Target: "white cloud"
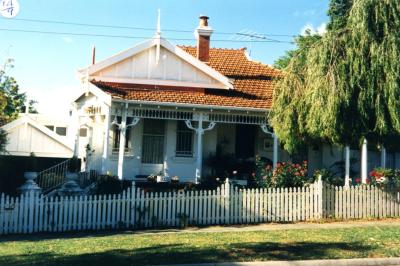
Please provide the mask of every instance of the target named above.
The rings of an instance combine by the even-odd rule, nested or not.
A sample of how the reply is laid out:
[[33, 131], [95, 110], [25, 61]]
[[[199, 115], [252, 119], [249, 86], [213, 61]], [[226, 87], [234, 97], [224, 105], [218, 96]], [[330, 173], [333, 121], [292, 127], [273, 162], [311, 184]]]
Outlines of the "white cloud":
[[61, 39], [66, 43], [72, 43], [73, 41], [73, 39], [69, 37], [65, 36], [61, 37]]
[[310, 31], [311, 34], [317, 34], [322, 35], [326, 33], [326, 23], [321, 23], [319, 26], [315, 27], [312, 23], [308, 23], [304, 26], [303, 26], [300, 32], [301, 35], [305, 35], [306, 33], [306, 31]]
[[321, 23], [317, 28], [317, 33], [321, 35], [325, 34], [326, 33], [327, 25], [326, 23]]

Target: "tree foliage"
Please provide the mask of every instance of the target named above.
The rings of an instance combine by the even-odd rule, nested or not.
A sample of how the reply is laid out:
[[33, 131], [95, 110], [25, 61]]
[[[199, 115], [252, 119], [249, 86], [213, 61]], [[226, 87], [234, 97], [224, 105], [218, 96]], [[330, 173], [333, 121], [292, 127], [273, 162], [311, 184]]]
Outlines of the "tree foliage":
[[[21, 93], [19, 90], [19, 86], [16, 80], [12, 77], [6, 74], [6, 70], [13, 67], [12, 60], [9, 59], [5, 64], [4, 69], [0, 70], [0, 100], [2, 101], [0, 104], [0, 117], [9, 121], [17, 118], [19, 113], [24, 112], [25, 108], [27, 97], [26, 93]], [[32, 100], [29, 103], [29, 111], [32, 113], [38, 113], [33, 105], [37, 102]]]
[[296, 50], [289, 51], [282, 57], [275, 62], [275, 67], [283, 69], [285, 77], [276, 84], [274, 92], [274, 104], [271, 114], [270, 121], [273, 126], [275, 131], [282, 141], [284, 139], [285, 148], [291, 152], [295, 150], [299, 144], [306, 141], [305, 136], [304, 121], [305, 117], [301, 115], [307, 111], [301, 108], [306, 108], [303, 95], [304, 94], [306, 71], [305, 65], [308, 58], [308, 53], [315, 43], [320, 40], [321, 36], [317, 35], [311, 35], [310, 31], [307, 31], [305, 36], [299, 36], [294, 40], [297, 46]]
[[357, 144], [364, 137], [373, 138], [380, 142], [388, 142], [400, 134], [400, 6], [396, 0], [357, 0], [351, 1], [335, 0], [331, 2], [329, 13], [331, 17], [327, 33], [310, 48], [301, 49], [296, 53], [300, 55], [293, 57], [285, 70], [285, 76], [278, 82], [275, 92], [271, 123], [274, 129], [289, 151], [293, 151], [301, 144], [309, 140], [320, 140], [338, 144]]
[[[27, 99], [26, 93], [20, 93], [18, 84], [16, 80], [12, 77], [6, 74], [6, 70], [13, 67], [11, 58], [5, 62], [4, 67], [0, 72], [0, 125], [11, 121], [17, 118], [19, 113], [24, 112]], [[0, 152], [4, 151], [7, 140], [7, 136], [4, 130], [0, 129]], [[37, 113], [37, 112], [34, 106], [37, 101], [29, 100], [29, 112], [32, 113]]]

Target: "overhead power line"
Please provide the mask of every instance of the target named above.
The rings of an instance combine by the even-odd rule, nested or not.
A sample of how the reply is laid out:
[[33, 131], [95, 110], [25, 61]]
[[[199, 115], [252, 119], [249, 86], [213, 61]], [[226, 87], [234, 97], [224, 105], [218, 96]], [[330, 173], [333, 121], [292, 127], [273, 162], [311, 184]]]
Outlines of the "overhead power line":
[[[91, 27], [104, 28], [127, 29], [138, 30], [151, 31], [155, 31], [156, 29], [157, 28], [144, 27], [140, 27], [126, 26], [118, 25], [96, 24], [85, 23], [69, 22], [63, 21], [47, 20], [31, 19], [17, 18], [13, 18], [13, 20], [18, 21], [30, 22], [39, 23], [53, 24], [66, 25], [80, 26]], [[282, 37], [292, 37], [292, 38], [297, 36], [299, 35], [283, 34], [271, 34], [267, 33], [269, 34], [258, 34], [263, 36]], [[191, 33], [194, 31], [192, 30], [167, 29], [163, 29], [163, 31], [167, 32], [186, 33]], [[224, 32], [214, 31], [214, 34], [225, 35], [231, 35], [240, 34], [237, 32]]]
[[[139, 39], [151, 39], [155, 37], [136, 36], [126, 35], [111, 35], [105, 34], [83, 33], [72, 32], [50, 31], [15, 29], [12, 29], [0, 28], [0, 31], [17, 32], [27, 33], [46, 34], [60, 35], [83, 36], [97, 37], [116, 38]], [[249, 43], [280, 43], [293, 44], [293, 42], [268, 39], [264, 40], [235, 40], [217, 39], [213, 39], [212, 42], [227, 42], [244, 43], [242, 42]], [[169, 40], [186, 41], [192, 41], [197, 39], [191, 38], [168, 38]]]

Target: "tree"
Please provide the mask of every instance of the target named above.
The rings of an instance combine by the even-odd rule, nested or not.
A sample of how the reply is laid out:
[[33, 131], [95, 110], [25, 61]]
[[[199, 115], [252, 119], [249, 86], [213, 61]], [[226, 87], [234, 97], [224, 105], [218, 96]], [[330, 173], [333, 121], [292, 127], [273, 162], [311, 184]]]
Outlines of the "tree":
[[[352, 1], [338, 0], [331, 0], [329, 14], [331, 19], [326, 33], [312, 48], [303, 50], [305, 61], [293, 57], [286, 71], [287, 75], [278, 83], [275, 95], [271, 122], [274, 129], [289, 150], [294, 149], [299, 142], [308, 139], [317, 139], [341, 145], [358, 144], [367, 138], [373, 138], [382, 143], [388, 142], [400, 135], [400, 63], [398, 59], [400, 55], [400, 6], [397, 0], [356, 0]], [[293, 127], [280, 124], [280, 122], [289, 121], [298, 121]], [[296, 73], [302, 73], [301, 79], [296, 78]], [[284, 108], [293, 108], [294, 111], [288, 111]]]
[[[0, 112], [1, 110], [0, 117], [8, 122], [17, 118], [19, 113], [24, 112], [27, 99], [26, 93], [20, 93], [18, 84], [16, 80], [12, 77], [6, 74], [7, 68], [13, 68], [13, 59], [9, 59], [5, 62], [3, 70], [0, 70], [0, 93], [2, 102]], [[31, 100], [29, 102], [29, 113], [38, 113], [34, 106], [37, 101]]]
[[274, 90], [274, 103], [270, 117], [270, 121], [276, 133], [284, 144], [285, 149], [292, 153], [296, 151], [301, 145], [311, 140], [307, 135], [303, 126], [306, 113], [303, 94], [306, 80], [306, 63], [310, 49], [321, 39], [321, 35], [313, 34], [308, 30], [304, 36], [300, 36], [295, 39], [297, 49], [289, 51], [275, 62], [274, 66], [283, 70], [284, 76], [277, 83]]
[[352, 0], [331, 0], [329, 6], [328, 15], [330, 18], [330, 20], [327, 26], [328, 31], [329, 30], [336, 30], [345, 28], [347, 23], [347, 19], [349, 15], [352, 5], [354, 1]]
[[[25, 110], [26, 100], [27, 98], [26, 93], [19, 93], [19, 87], [16, 80], [12, 77], [8, 76], [6, 73], [7, 68], [13, 68], [12, 59], [8, 59], [5, 63], [3, 68], [0, 72], [0, 125], [7, 123], [17, 118], [19, 113], [23, 112]], [[4, 152], [7, 141], [7, 135], [4, 130], [0, 129], [0, 152]], [[29, 112], [32, 113], [37, 113], [37, 112], [34, 106], [37, 101], [30, 100], [28, 104], [29, 104]]]
[[321, 36], [322, 35], [316, 34], [312, 34], [310, 29], [307, 29], [304, 35], [299, 35], [301, 36], [296, 37], [294, 41], [296, 45], [296, 49], [292, 50], [286, 51], [285, 55], [284, 55], [277, 59], [274, 63], [274, 67], [278, 69], [284, 70], [285, 68], [289, 66], [290, 61], [295, 57], [300, 56], [299, 60], [303, 63], [305, 63], [304, 57], [301, 57], [301, 54], [307, 53], [305, 52], [309, 50], [309, 48], [313, 46], [316, 41], [320, 40]]

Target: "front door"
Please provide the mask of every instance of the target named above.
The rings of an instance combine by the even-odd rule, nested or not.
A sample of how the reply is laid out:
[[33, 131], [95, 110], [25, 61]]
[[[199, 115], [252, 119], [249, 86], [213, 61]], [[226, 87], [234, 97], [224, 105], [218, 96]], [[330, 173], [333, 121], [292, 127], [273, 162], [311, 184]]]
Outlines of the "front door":
[[141, 157], [142, 164], [146, 164], [147, 166], [144, 174], [158, 174], [158, 172], [163, 170], [164, 154], [165, 124], [165, 120], [149, 119], [145, 119], [144, 122], [143, 130], [142, 159]]
[[237, 125], [236, 126], [236, 137], [235, 154], [237, 159], [244, 159], [253, 158], [255, 155], [255, 141], [256, 135], [255, 126], [251, 125], [243, 125], [239, 124]]

